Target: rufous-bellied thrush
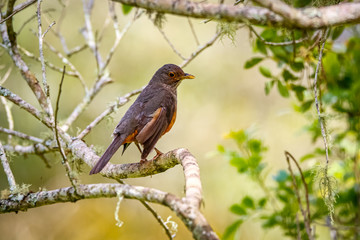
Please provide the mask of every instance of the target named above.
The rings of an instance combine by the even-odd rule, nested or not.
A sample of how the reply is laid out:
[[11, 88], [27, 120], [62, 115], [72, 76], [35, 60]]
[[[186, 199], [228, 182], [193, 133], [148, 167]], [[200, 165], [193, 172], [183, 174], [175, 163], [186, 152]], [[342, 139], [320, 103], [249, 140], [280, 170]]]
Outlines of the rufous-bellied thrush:
[[[136, 144], [141, 152], [141, 161], [145, 161], [150, 152], [154, 149], [155, 145], [162, 135], [168, 132], [172, 127], [176, 119], [177, 103], [177, 88], [183, 79], [194, 79], [193, 75], [186, 73], [179, 67], [173, 64], [166, 64], [159, 69], [154, 75], [148, 84], [127, 111], [113, 132], [114, 139], [105, 152], [90, 172], [90, 174], [95, 174], [100, 172], [119, 148], [120, 146], [124, 146], [123, 153], [132, 142]], [[140, 149], [139, 144], [143, 145], [143, 150]], [[161, 154], [156, 148], [157, 155]]]

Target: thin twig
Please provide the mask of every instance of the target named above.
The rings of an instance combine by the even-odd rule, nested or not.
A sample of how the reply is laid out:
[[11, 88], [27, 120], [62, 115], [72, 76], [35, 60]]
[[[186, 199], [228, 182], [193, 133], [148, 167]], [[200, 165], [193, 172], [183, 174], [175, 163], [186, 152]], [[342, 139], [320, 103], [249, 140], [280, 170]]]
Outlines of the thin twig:
[[150, 211], [155, 218], [158, 222], [163, 228], [164, 229], [166, 234], [170, 240], [174, 239], [169, 229], [161, 217], [147, 202], [143, 200], [139, 200], [145, 207], [148, 211]]
[[49, 115], [51, 122], [53, 119], [53, 111], [51, 103], [49, 87], [47, 83], [46, 70], [44, 58], [43, 47], [43, 39], [46, 33], [46, 31], [43, 35], [42, 31], [41, 12], [41, 4], [42, 0], [38, 0], [37, 3], [37, 10], [38, 30], [39, 50], [42, 72], [42, 79], [44, 91], [46, 98], [48, 108], [46, 109], [47, 113]]
[[294, 30], [292, 30], [291, 35], [292, 35], [292, 39], [293, 51], [293, 61], [295, 61], [296, 55], [296, 45], [295, 34]]
[[142, 88], [131, 92], [118, 99], [115, 103], [110, 106], [102, 113], [91, 122], [77, 137], [78, 139], [82, 139], [98, 124], [106, 117], [115, 111], [115, 110], [124, 105], [129, 101], [131, 97], [140, 93], [143, 89], [144, 88]]
[[[170, 240], [174, 239], [169, 229], [161, 217], [150, 205], [150, 204], [145, 201], [146, 200], [139, 199], [140, 203], [143, 204], [148, 211], [153, 215], [160, 225], [164, 229], [166, 234]], [[125, 183], [123, 180], [119, 179], [117, 179], [118, 182], [122, 184], [126, 184]]]
[[[9, 18], [6, 22], [6, 24], [0, 24], [0, 31], [2, 36], [3, 44], [5, 45], [9, 55], [16, 66], [19, 69], [22, 76], [24, 78], [34, 94], [40, 105], [48, 114], [50, 112], [49, 107], [44, 92], [39, 83], [35, 75], [30, 71], [28, 66], [23, 60], [18, 50], [16, 42], [17, 36], [14, 30], [12, 18]], [[8, 7], [6, 12], [6, 16], [9, 16], [13, 12], [14, 6], [15, 1], [9, 0], [8, 3]]]
[[70, 67], [71, 70], [76, 73], [76, 75], [83, 87], [86, 93], [88, 91], [86, 86], [85, 81], [83, 77], [79, 71], [76, 68], [70, 61], [67, 57], [66, 57], [54, 47], [45, 41], [44, 40], [44, 44], [53, 52], [60, 58], [63, 63]]
[[16, 186], [16, 184], [14, 176], [12, 172], [3, 147], [1, 141], [0, 143], [0, 157], [2, 165], [4, 169], [4, 171], [7, 177], [10, 188], [10, 192], [11, 191], [15, 190]]
[[[17, 35], [21, 35], [20, 34], [27, 24], [31, 22], [32, 20], [37, 18], [37, 14], [35, 14], [33, 15], [29, 18], [23, 22], [23, 23], [17, 32]], [[57, 10], [53, 8], [49, 8], [51, 9], [42, 10], [42, 14], [56, 11]]]
[[28, 7], [36, 2], [36, 0], [29, 0], [25, 2], [14, 7], [14, 8], [11, 14], [6, 17], [6, 18], [0, 21], [0, 25], [1, 24], [11, 18], [16, 14]]
[[[39, 62], [41, 62], [41, 61], [40, 57], [37, 57], [32, 53], [25, 49], [19, 45], [18, 46], [19, 50], [26, 56]], [[53, 64], [45, 59], [44, 60], [44, 61], [47, 67], [48, 67], [51, 69], [60, 73], [62, 73], [63, 69], [63, 68], [58, 67]], [[78, 78], [81, 82], [82, 81], [81, 78], [82, 78], [79, 72], [71, 71], [66, 71], [65, 73], [66, 75]], [[83, 86], [86, 83], [82, 83]]]
[[181, 59], [185, 61], [186, 59], [175, 47], [166, 35], [164, 31], [159, 27], [157, 27], [157, 28], [162, 35], [163, 37], [171, 48], [175, 54], [177, 54]]
[[6, 134], [27, 140], [38, 143], [43, 143], [44, 141], [45, 140], [32, 136], [28, 135], [24, 133], [17, 131], [14, 130], [10, 128], [9, 129], [5, 128], [4, 128], [0, 126], [0, 132], [2, 132]]
[[[313, 236], [310, 224], [311, 224], [310, 210], [309, 203], [308, 194], [308, 190], [306, 182], [304, 176], [300, 167], [296, 160], [289, 152], [285, 151], [286, 160], [288, 164], [288, 168], [290, 172], [295, 192], [299, 206], [300, 209], [304, 219], [305, 228], [308, 236], [310, 240], [312, 240]], [[298, 186], [297, 185], [294, 173], [293, 173], [289, 159], [292, 159], [298, 169], [305, 189], [306, 207], [306, 212], [303, 208], [301, 201], [301, 199]]]
[[86, 93], [82, 101], [78, 104], [70, 115], [65, 121], [65, 122], [61, 127], [65, 133], [68, 130], [72, 124], [83, 112], [97, 94], [104, 86], [113, 81], [107, 76], [109, 75], [103, 75], [100, 79], [100, 80], [95, 82], [94, 86], [88, 91]]
[[3, 146], [5, 150], [6, 151], [15, 153], [19, 155], [23, 155], [36, 154], [36, 155], [43, 154], [53, 151], [54, 151], [58, 148], [48, 145], [54, 142], [50, 141], [49, 140], [49, 144], [47, 143], [42, 144], [38, 143], [37, 143], [33, 145], [26, 146], [20, 145], [10, 145], [8, 144]]
[[198, 47], [200, 44], [200, 43], [194, 28], [190, 18], [188, 16], [187, 20], [188, 18], [188, 22], [193, 35], [197, 45]]
[[101, 66], [99, 74], [101, 76], [106, 70], [107, 67], [110, 62], [113, 55], [121, 40], [138, 17], [137, 10], [135, 12], [134, 16], [126, 25], [120, 33], [118, 20], [115, 11], [114, 3], [113, 2], [109, 2], [109, 13], [113, 21], [113, 25], [115, 33], [115, 40], [107, 56], [103, 65]]
[[16, 105], [25, 110], [31, 114], [47, 126], [47, 127], [52, 128], [52, 124], [48, 118], [44, 117], [44, 115], [38, 110], [30, 104], [9, 90], [1, 86], [0, 87], [0, 96], [3, 96], [8, 100], [12, 102]]
[[[5, 97], [1, 96], [0, 95], [0, 99], [2, 103], [4, 106], [6, 114], [9, 127], [10, 130], [13, 130], [14, 128], [14, 122], [10, 104], [6, 101]], [[9, 77], [12, 70], [11, 66], [0, 80], [0, 85], [4, 84], [5, 82], [8, 78]], [[8, 140], [10, 141], [12, 136], [13, 135], [8, 135]]]
[[75, 47], [67, 52], [66, 51], [66, 56], [70, 57], [71, 56], [87, 48], [88, 46], [85, 44], [83, 44], [83, 45]]
[[326, 42], [326, 38], [329, 30], [328, 28], [322, 38], [322, 43], [319, 54], [318, 61], [315, 72], [314, 82], [313, 89], [314, 87], [314, 92], [315, 104], [318, 116], [321, 129], [321, 132], [323, 139], [325, 149], [326, 157], [325, 178], [327, 175], [327, 173], [329, 161], [329, 155], [328, 150], [327, 135], [326, 130], [324, 124], [324, 120], [320, 111], [320, 106], [318, 98], [317, 87], [317, 82], [320, 68], [322, 63], [322, 59], [324, 47]]
[[41, 35], [43, 39], [45, 36], [52, 27], [54, 25], [55, 25], [56, 22], [54, 21], [51, 23], [50, 24], [43, 34]]
[[[14, 128], [14, 122], [10, 104], [6, 101], [5, 97], [1, 96], [0, 95], [0, 99], [2, 103], [4, 106], [6, 114], [9, 127], [9, 130], [13, 130]], [[13, 135], [8, 135], [8, 140], [10, 141], [12, 136]]]
[[250, 31], [254, 33], [258, 39], [266, 45], [275, 46], [286, 46], [300, 43], [308, 39], [307, 37], [295, 40], [294, 37], [291, 41], [279, 42], [269, 42], [264, 39], [261, 35], [259, 35], [251, 25], [246, 25], [249, 27]]
[[58, 118], [58, 114], [60, 98], [61, 95], [63, 82], [65, 74], [65, 67], [64, 65], [63, 74], [60, 82], [58, 94], [56, 102], [55, 114], [54, 125], [55, 123], [54, 130], [53, 128], [59, 151], [62, 157], [62, 163], [65, 167], [68, 177], [72, 185], [75, 189], [76, 191], [77, 185], [77, 179], [73, 176], [71, 168], [67, 160], [66, 154], [65, 153], [62, 147], [57, 127]]
[[98, 52], [96, 40], [92, 29], [91, 18], [91, 12], [94, 4], [94, 0], [89, 0], [87, 4], [86, 1], [87, 0], [83, 0], [83, 7], [85, 23], [85, 31], [83, 31], [84, 35], [84, 37], [89, 48], [90, 48], [94, 55], [97, 63], [99, 67], [98, 69], [102, 69], [103, 63], [100, 53]]
[[199, 46], [197, 50], [191, 54], [189, 58], [185, 59], [180, 65], [180, 67], [184, 68], [186, 66], [196, 57], [203, 51], [207, 48], [213, 45], [216, 40], [220, 37], [221, 33], [219, 32], [217, 32], [206, 44]]

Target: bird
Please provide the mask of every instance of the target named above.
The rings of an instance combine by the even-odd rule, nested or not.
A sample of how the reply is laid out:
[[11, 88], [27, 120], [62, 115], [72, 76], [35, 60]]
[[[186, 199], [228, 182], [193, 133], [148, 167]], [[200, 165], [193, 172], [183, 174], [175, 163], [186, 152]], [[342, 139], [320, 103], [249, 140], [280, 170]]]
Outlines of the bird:
[[[141, 153], [141, 162], [147, 161], [147, 157], [154, 148], [157, 154], [154, 159], [163, 153], [154, 147], [160, 138], [171, 129], [176, 119], [177, 107], [177, 89], [182, 80], [187, 79], [195, 79], [194, 75], [186, 73], [178, 66], [174, 64], [166, 64], [157, 70], [147, 85], [126, 112], [113, 132], [113, 140], [104, 153], [97, 162], [90, 172], [90, 175], [98, 173], [103, 169], [118, 149], [123, 146], [123, 153], [131, 143], [135, 143]], [[142, 144], [142, 149], [138, 146]]]

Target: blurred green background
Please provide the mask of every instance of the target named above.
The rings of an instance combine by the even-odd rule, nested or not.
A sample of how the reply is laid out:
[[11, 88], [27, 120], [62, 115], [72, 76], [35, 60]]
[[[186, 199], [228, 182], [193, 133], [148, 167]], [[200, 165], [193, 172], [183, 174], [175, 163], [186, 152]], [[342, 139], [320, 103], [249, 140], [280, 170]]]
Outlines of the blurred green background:
[[[173, 129], [158, 142], [157, 147], [164, 152], [181, 147], [189, 149], [199, 162], [203, 187], [204, 203], [202, 211], [216, 232], [222, 234], [224, 230], [236, 217], [228, 211], [231, 204], [250, 194], [254, 196], [261, 192], [255, 184], [237, 173], [224, 158], [216, 153], [217, 144], [232, 145], [231, 141], [224, 139], [225, 134], [232, 130], [252, 128], [256, 137], [262, 139], [269, 148], [266, 158], [270, 170], [269, 178], [279, 169], [286, 167], [284, 149], [298, 156], [303, 155], [311, 145], [310, 137], [302, 132], [301, 127], [307, 120], [292, 110], [291, 100], [283, 100], [275, 90], [265, 97], [264, 88], [265, 80], [256, 69], [244, 70], [244, 62], [254, 55], [248, 30], [242, 29], [237, 32], [234, 43], [225, 37], [194, 59], [184, 70], [196, 76], [196, 79], [184, 81], [178, 90], [178, 116]], [[23, 212], [0, 215], [0, 230], [2, 239], [166, 239], [165, 233], [150, 213], [137, 200], [122, 200], [119, 216], [125, 224], [120, 228], [115, 225], [114, 213], [117, 199], [109, 199], [83, 200], [76, 203], [57, 204], [33, 209]], [[181, 64], [182, 60], [176, 56], [152, 22], [144, 14], [130, 29], [121, 42], [110, 64], [110, 70], [113, 83], [104, 87], [80, 118], [73, 125], [70, 132], [74, 134], [87, 125], [118, 97], [145, 85], [159, 67], [167, 63]], [[32, 184], [30, 188], [33, 192], [43, 188], [50, 190], [70, 185], [57, 154], [47, 154], [53, 168], [47, 169], [39, 156], [11, 157], [11, 164], [17, 183]], [[163, 31], [183, 55], [188, 56], [197, 49], [187, 18], [167, 16]], [[184, 189], [184, 180], [181, 166], [177, 166], [161, 174], [137, 179], [125, 179], [126, 183], [156, 188], [182, 196]], [[81, 1], [71, 1], [60, 29], [70, 48], [83, 44], [84, 40], [79, 30], [85, 25]], [[13, 68], [10, 77], [4, 86], [38, 107], [33, 95], [5, 52], [1, 48], [0, 73], [2, 77], [9, 67]], [[112, 115], [112, 121], [104, 121], [85, 138], [86, 143], [105, 149], [110, 142], [113, 129], [132, 101]], [[60, 106], [60, 120], [64, 120], [82, 98], [84, 93], [78, 80], [66, 76]], [[28, 114], [14, 105], [13, 109], [15, 129], [36, 136], [44, 137], [48, 131]], [[96, 63], [91, 51], [87, 49], [69, 58], [83, 75], [89, 88], [93, 84], [96, 74]], [[280, 231], [274, 229], [264, 232], [258, 221], [249, 220], [241, 226], [239, 239], [284, 239]], [[38, 40], [29, 28], [36, 32], [37, 25], [34, 18], [18, 36], [18, 44], [38, 56]], [[94, 31], [101, 32], [108, 12], [107, 2], [96, 1], [92, 16]], [[203, 20], [195, 19], [192, 22], [202, 45], [215, 34], [216, 23], [211, 22], [204, 24]], [[152, 205], [165, 220], [169, 215], [179, 226], [176, 239], [192, 239], [191, 235], [178, 218], [164, 206]], [[49, 26], [45, 19], [57, 21], [61, 13], [59, 3], [55, 1], [44, 1], [42, 10], [55, 9], [44, 15], [43, 28]], [[140, 157], [137, 148], [132, 145], [122, 157], [118, 154], [112, 159], [112, 163], [138, 162]], [[114, 33], [111, 24], [105, 30], [103, 39], [99, 48], [104, 55], [109, 51], [114, 39]], [[32, 6], [14, 17], [15, 29], [19, 29], [26, 20], [35, 14], [36, 7]], [[61, 74], [48, 69], [48, 77], [54, 104]], [[88, 176], [89, 168], [84, 166], [81, 177], [82, 183], [114, 182], [98, 176]], [[24, 57], [37, 77], [41, 79], [40, 63]], [[133, 16], [133, 12], [126, 16], [121, 13], [121, 5], [116, 3], [121, 27]], [[60, 40], [49, 31], [45, 40], [61, 50]], [[62, 68], [61, 61], [50, 51], [45, 49], [45, 58]], [[0, 104], [0, 126], [7, 127], [4, 107]], [[9, 188], [4, 173], [0, 170], [0, 189]], [[275, 65], [265, 61], [264, 65], [276, 70]], [[6, 140], [6, 135], [0, 134], [0, 140]]]

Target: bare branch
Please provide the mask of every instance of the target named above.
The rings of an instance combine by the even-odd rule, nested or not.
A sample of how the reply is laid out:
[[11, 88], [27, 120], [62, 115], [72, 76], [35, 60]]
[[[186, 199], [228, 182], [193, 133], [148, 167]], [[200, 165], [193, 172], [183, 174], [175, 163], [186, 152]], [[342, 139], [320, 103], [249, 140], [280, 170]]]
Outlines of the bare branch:
[[[28, 57], [37, 61], [41, 62], [41, 61], [40, 57], [37, 57], [32, 53], [28, 51], [19, 45], [18, 44], [18, 49], [24, 54]], [[69, 76], [72, 76], [78, 78], [81, 82], [84, 87], [85, 84], [83, 80], [82, 77], [79, 72], [71, 71], [66, 71], [65, 74]], [[50, 62], [45, 59], [44, 58], [45, 65], [57, 72], [62, 73], [62, 68], [56, 66]]]
[[1, 24], [11, 18], [16, 14], [25, 9], [36, 2], [36, 0], [29, 0], [16, 6], [14, 8], [11, 14], [9, 15], [4, 19], [0, 21], [0, 25]]
[[[14, 122], [10, 104], [6, 101], [5, 97], [1, 96], [0, 95], [0, 99], [2, 103], [4, 106], [7, 118], [7, 119], [9, 126], [9, 130], [13, 130], [14, 128]], [[8, 139], [11, 140], [12, 135], [8, 135]]]
[[105, 197], [116, 197], [119, 192], [126, 198], [131, 198], [142, 199], [150, 202], [161, 203], [165, 201], [167, 194], [158, 190], [142, 187], [137, 187], [124, 184], [92, 184], [88, 185], [78, 185], [79, 191], [82, 195], [78, 195], [76, 191], [73, 187], [69, 187], [48, 191], [41, 191], [34, 193], [29, 193], [20, 198], [10, 199], [4, 199], [0, 200], [0, 213], [23, 211], [31, 208], [63, 202], [74, 202], [78, 200]]
[[121, 40], [138, 17], [139, 17], [137, 11], [135, 11], [134, 17], [128, 22], [121, 32], [120, 33], [118, 21], [115, 11], [114, 4], [113, 2], [109, 2], [109, 11], [110, 15], [113, 20], [113, 25], [115, 32], [115, 40], [107, 56], [103, 65], [101, 66], [99, 74], [101, 76], [106, 69], [115, 51]]
[[38, 26], [38, 30], [39, 50], [40, 56], [42, 71], [42, 79], [44, 91], [46, 98], [48, 108], [48, 112], [51, 122], [53, 119], [53, 111], [51, 103], [49, 85], [48, 87], [46, 75], [46, 70], [44, 57], [43, 48], [43, 39], [46, 33], [42, 34], [41, 12], [41, 4], [42, 0], [38, 0], [37, 5], [37, 12]]
[[[6, 22], [0, 25], [0, 30], [3, 42], [6, 47], [8, 53], [16, 66], [20, 71], [21, 74], [35, 95], [40, 105], [46, 112], [48, 115], [50, 112], [49, 107], [47, 103], [46, 96], [43, 91], [37, 79], [33, 73], [29, 69], [29, 68], [22, 58], [17, 47], [16, 33], [14, 31], [12, 18], [9, 18]], [[7, 17], [13, 12], [13, 6], [15, 1], [8, 1]]]
[[153, 215], [160, 225], [161, 226], [162, 226], [165, 231], [166, 234], [170, 240], [174, 239], [169, 229], [159, 214], [145, 201], [143, 200], [139, 200], [145, 207], [148, 211], [150, 211], [152, 215]]
[[164, 31], [159, 27], [157, 27], [157, 28], [162, 35], [163, 37], [174, 52], [176, 54], [183, 60], [187, 59], [183, 56], [182, 55], [175, 47], [166, 35]]
[[195, 18], [222, 20], [236, 22], [243, 22], [251, 24], [267, 26], [309, 29], [318, 29], [326, 27], [348, 24], [355, 24], [360, 22], [360, 3], [356, 2], [351, 2], [330, 6], [318, 8], [312, 8], [296, 9], [289, 6], [279, 0], [275, 1], [269, 0], [253, 0], [265, 7], [245, 6], [239, 6], [201, 2], [182, 1], [170, 0], [151, 0], [147, 1], [137, 0], [114, 0], [114, 1], [133, 6], [159, 12]]
[[94, 34], [92, 29], [91, 18], [91, 13], [93, 6], [94, 2], [93, 0], [89, 0], [87, 4], [86, 1], [87, 0], [83, 0], [83, 7], [85, 22], [85, 31], [82, 33], [86, 34], [84, 36], [88, 46], [90, 48], [94, 55], [96, 59], [96, 61], [98, 65], [98, 69], [102, 69], [103, 63], [100, 53], [98, 51]]
[[66, 53], [67, 56], [69, 57], [87, 48], [88, 47], [85, 43], [84, 45], [75, 47], [67, 52]]
[[86, 93], [82, 101], [78, 104], [62, 126], [60, 127], [66, 132], [74, 121], [75, 121], [91, 102], [96, 95], [104, 86], [112, 81], [109, 77], [108, 75], [103, 75], [100, 79], [100, 80], [96, 82], [92, 88], [88, 91]]
[[63, 72], [60, 83], [57, 97], [56, 104], [54, 121], [54, 125], [53, 132], [54, 130], [55, 139], [57, 143], [61, 157], [62, 157], [62, 163], [64, 166], [68, 177], [72, 185], [76, 190], [78, 182], [78, 181], [74, 176], [74, 174], [73, 174], [69, 163], [68, 163], [66, 155], [62, 146], [61, 143], [59, 136], [57, 121], [58, 121], [58, 116], [60, 97], [61, 95], [63, 82], [65, 74], [65, 67], [64, 65]]
[[[289, 152], [285, 151], [285, 154], [288, 166], [289, 171], [291, 175], [294, 188], [297, 199], [299, 206], [300, 209], [304, 219], [304, 223], [307, 234], [310, 240], [314, 239], [312, 232], [311, 225], [310, 227], [311, 222], [310, 211], [308, 193], [308, 187], [301, 169], [297, 161], [296, 160]], [[301, 201], [301, 199], [298, 186], [297, 185], [294, 173], [293, 173], [289, 159], [292, 159], [298, 169], [305, 189], [306, 207], [306, 212], [303, 208]]]
[[50, 191], [40, 191], [35, 193], [31, 193], [13, 198], [5, 199], [0, 199], [0, 213], [24, 211], [31, 208], [63, 202], [74, 202], [78, 200], [105, 197], [116, 197], [119, 193], [126, 198], [142, 200], [165, 205], [175, 212], [193, 234], [193, 238], [200, 240], [206, 239], [211, 240], [219, 239], [198, 209], [188, 205], [182, 200], [171, 194], [160, 191], [155, 189], [138, 186], [132, 186], [125, 184], [91, 184], [87, 185], [78, 185], [78, 192], [72, 187], [62, 188]]
[[87, 87], [84, 80], [82, 76], [78, 71], [75, 66], [71, 63], [69, 59], [67, 58], [60, 52], [54, 47], [45, 41], [44, 40], [45, 45], [60, 58], [63, 63], [70, 67], [70, 69], [77, 75], [75, 75], [80, 81], [85, 91], [86, 93], [87, 91]]
[[196, 57], [203, 51], [207, 48], [213, 45], [214, 43], [220, 36], [221, 35], [220, 32], [217, 32], [213, 37], [213, 38], [209, 40], [206, 44], [199, 46], [197, 50], [191, 54], [191, 56], [183, 61], [180, 66], [182, 68], [186, 66]]
[[290, 40], [292, 41], [280, 42], [269, 42], [267, 41], [259, 35], [251, 25], [248, 25], [249, 28], [251, 32], [253, 32], [259, 40], [263, 42], [264, 44], [274, 46], [284, 46], [296, 44], [300, 43], [308, 39], [307, 37], [295, 40], [296, 39]]
[[16, 184], [14, 176], [12, 172], [3, 147], [1, 141], [0, 144], [0, 157], [2, 165], [4, 169], [4, 171], [7, 177], [10, 188], [10, 191], [12, 191], [16, 188]]
[[34, 107], [30, 104], [25, 101], [18, 96], [7, 89], [1, 86], [0, 87], [0, 96], [4, 96], [7, 99], [25, 110], [31, 114], [36, 118], [46, 125], [47, 127], [51, 128], [52, 125], [48, 118], [47, 118], [40, 112]]
[[53, 147], [50, 147], [50, 145], [46, 143], [46, 145], [38, 143], [33, 145], [28, 146], [16, 145], [15, 146], [9, 145], [5, 145], [3, 146], [6, 152], [11, 152], [22, 155], [35, 154], [42, 154], [47, 153], [51, 151], [55, 151]]
[[328, 28], [323, 36], [322, 43], [319, 54], [317, 66], [315, 71], [314, 84], [313, 83], [314, 92], [315, 104], [318, 116], [321, 129], [321, 132], [323, 139], [325, 149], [326, 157], [326, 166], [325, 173], [327, 176], [327, 172], [329, 161], [329, 155], [328, 150], [327, 135], [326, 130], [324, 124], [324, 120], [320, 111], [320, 109], [317, 91], [317, 82], [320, 68], [321, 68], [323, 52], [326, 40], [327, 34], [329, 30]]
[[193, 206], [199, 209], [202, 202], [202, 188], [200, 178], [200, 170], [196, 160], [192, 154], [186, 149], [177, 149], [176, 151], [175, 149], [175, 154], [176, 158], [180, 160], [181, 164], [183, 167], [185, 178], [185, 189], [187, 201]]
[[200, 43], [194, 28], [192, 22], [190, 18], [188, 16], [187, 20], [188, 18], [188, 22], [193, 35], [196, 43], [198, 45], [200, 45]]
[[32, 136], [28, 135], [24, 133], [20, 132], [10, 129], [4, 128], [0, 126], [0, 132], [2, 132], [9, 135], [14, 136], [27, 140], [38, 143], [43, 143], [44, 141], [45, 140]]

